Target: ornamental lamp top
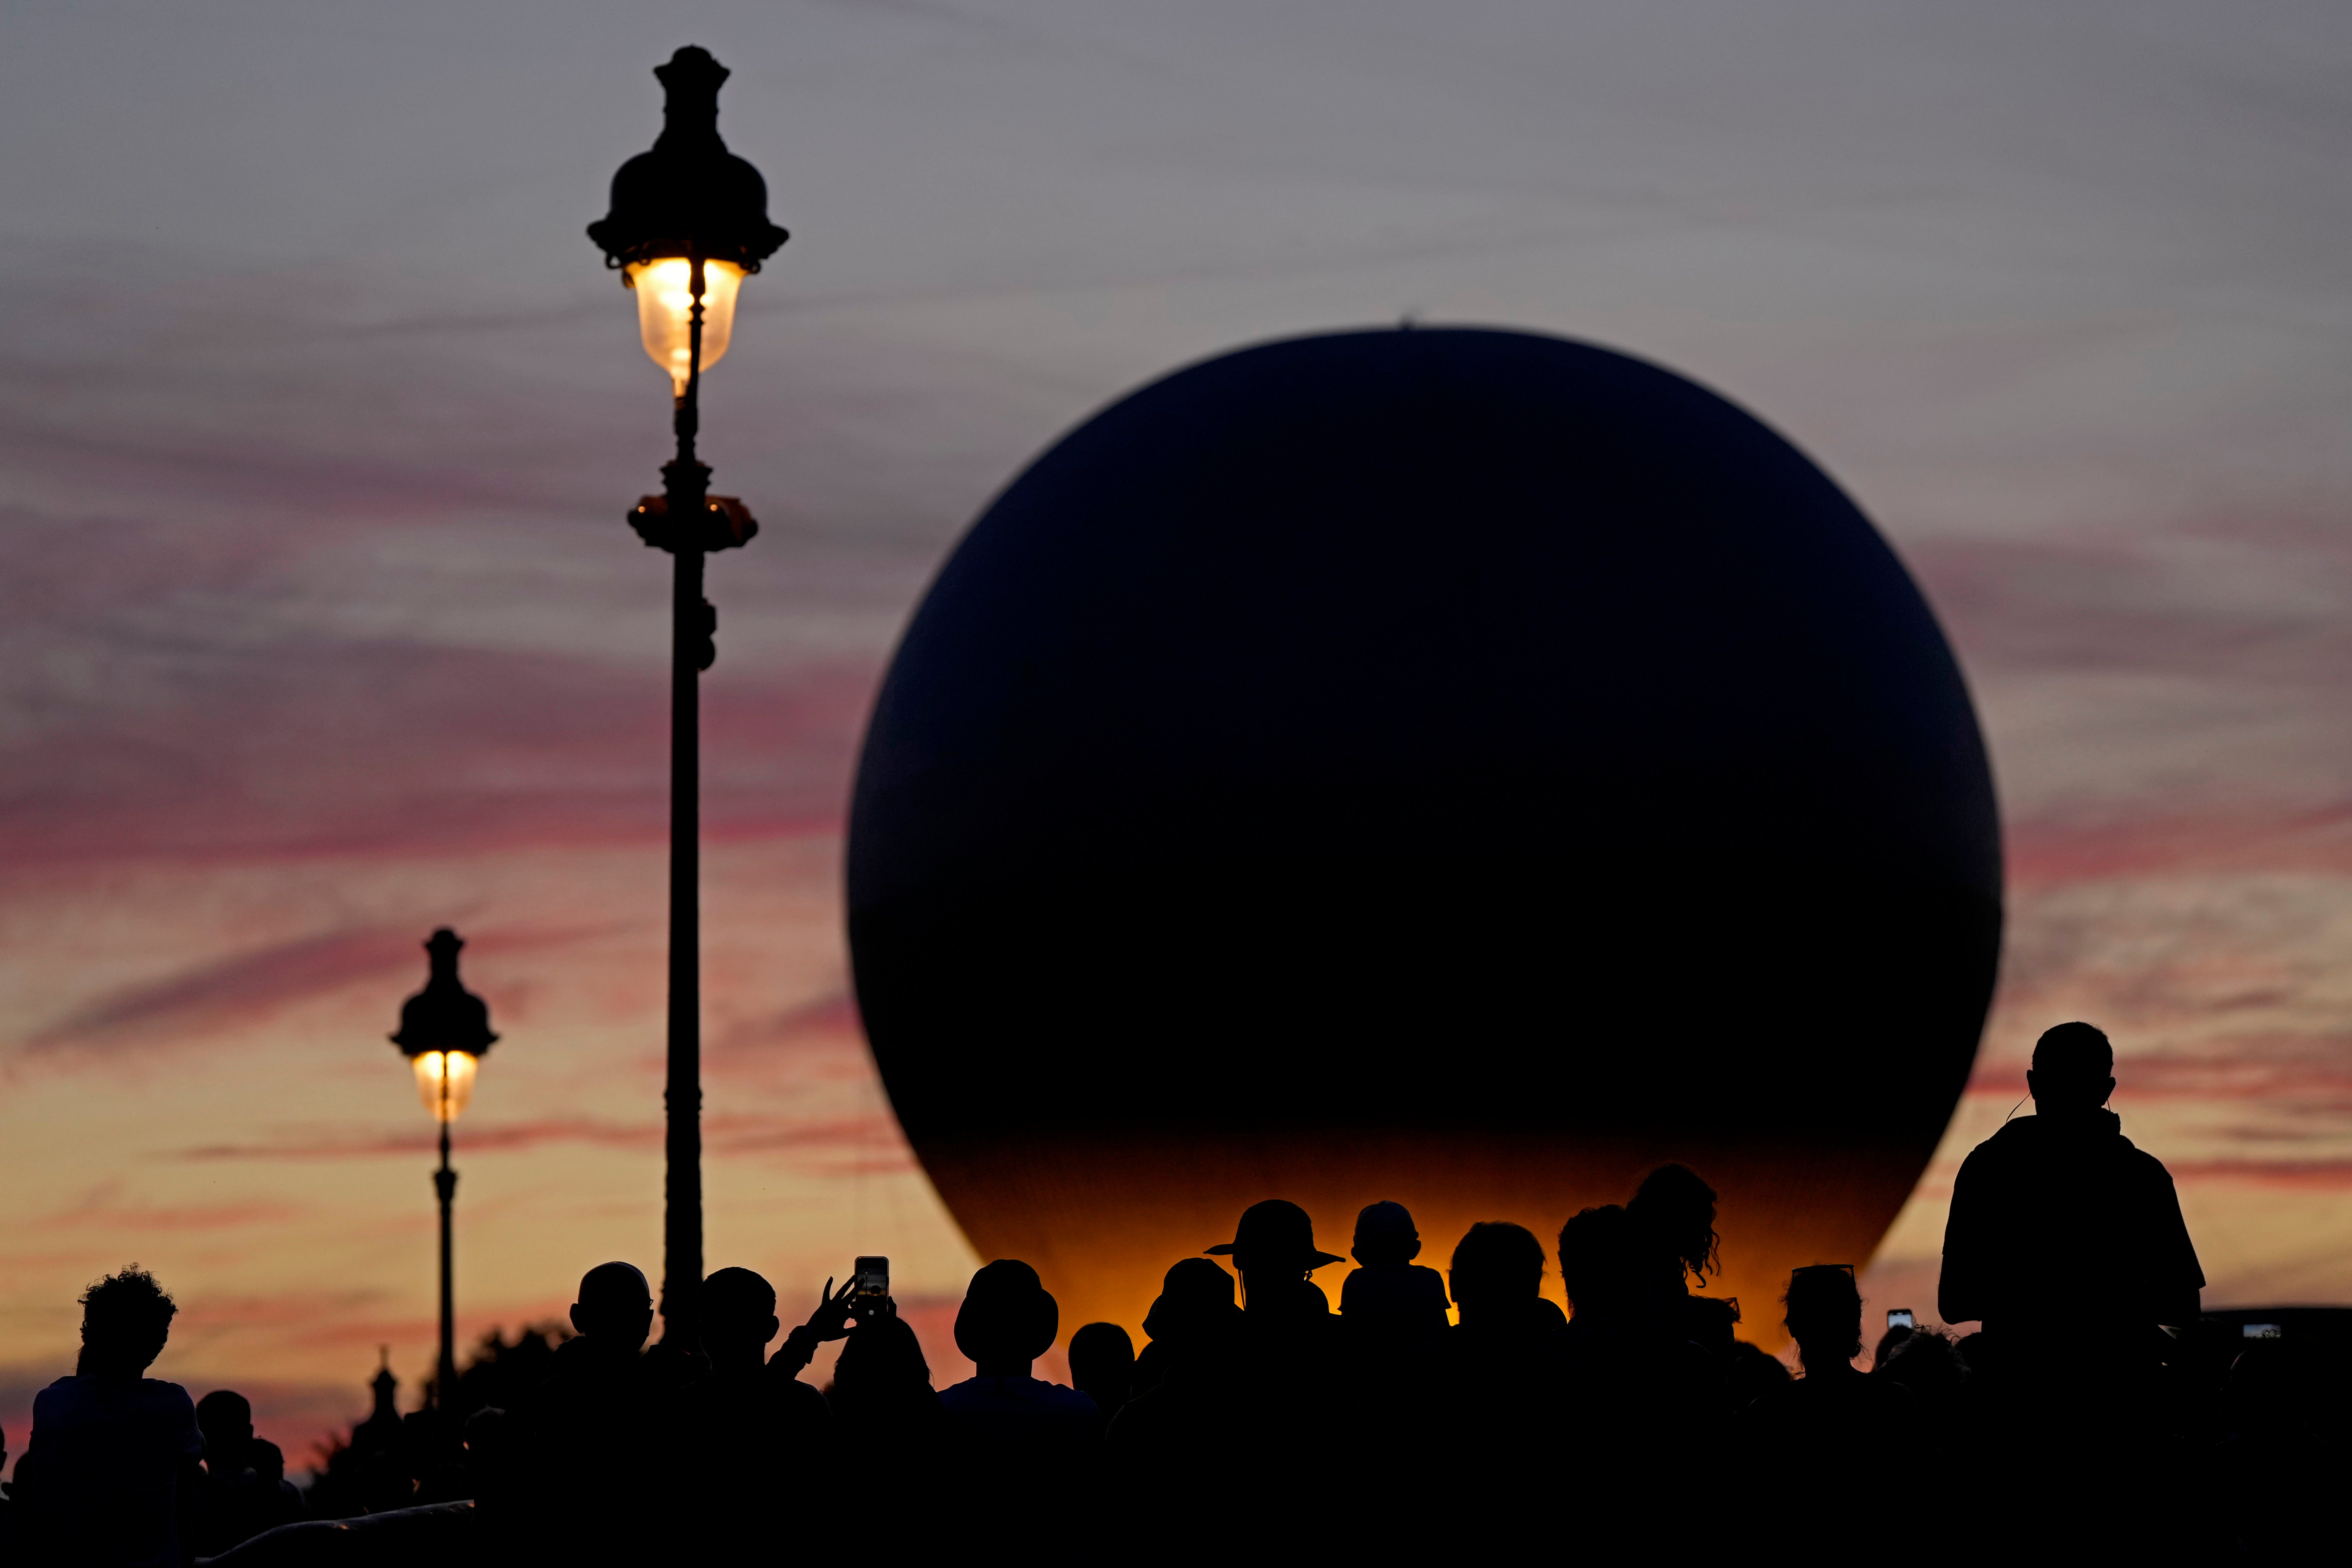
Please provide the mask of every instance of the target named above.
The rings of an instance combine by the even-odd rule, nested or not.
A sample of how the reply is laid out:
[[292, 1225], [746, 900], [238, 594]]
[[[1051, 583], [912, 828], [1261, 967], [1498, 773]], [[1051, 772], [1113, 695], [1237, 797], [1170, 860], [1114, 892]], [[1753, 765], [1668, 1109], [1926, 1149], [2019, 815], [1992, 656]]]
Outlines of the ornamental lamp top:
[[752, 273], [787, 240], [788, 233], [767, 220], [765, 183], [752, 163], [729, 152], [717, 129], [718, 90], [730, 73], [705, 49], [691, 46], [678, 49], [667, 64], [654, 68], [666, 91], [665, 129], [651, 149], [628, 160], [613, 178], [610, 214], [586, 230], [614, 269], [675, 257], [724, 262]]

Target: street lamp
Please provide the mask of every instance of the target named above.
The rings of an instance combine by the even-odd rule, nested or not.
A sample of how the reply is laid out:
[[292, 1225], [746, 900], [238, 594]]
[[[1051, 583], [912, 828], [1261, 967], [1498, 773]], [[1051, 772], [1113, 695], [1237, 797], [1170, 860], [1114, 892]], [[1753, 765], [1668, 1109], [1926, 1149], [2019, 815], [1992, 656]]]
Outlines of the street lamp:
[[715, 661], [716, 611], [703, 597], [704, 556], [748, 542], [757, 526], [739, 499], [708, 494], [709, 468], [696, 458], [700, 378], [729, 347], [738, 288], [788, 237], [767, 220], [765, 184], [752, 164], [729, 153], [716, 128], [718, 90], [730, 73], [705, 50], [688, 46], [654, 71], [666, 91], [665, 129], [651, 150], [627, 161], [613, 178], [610, 214], [587, 230], [635, 297], [645, 351], [673, 381], [676, 457], [663, 468], [665, 491], [642, 498], [628, 518], [644, 542], [674, 556], [671, 783], [665, 1242], [661, 1307], [666, 1336], [689, 1353], [698, 1343], [697, 1298], [702, 1269], [699, 1112], [698, 874], [698, 675]]
[[499, 1037], [488, 1029], [487, 1004], [463, 987], [457, 973], [457, 955], [464, 943], [450, 929], [441, 927], [423, 944], [428, 955], [428, 980], [424, 989], [403, 1003], [400, 1029], [389, 1037], [411, 1062], [424, 1105], [439, 1125], [439, 1167], [434, 1176], [439, 1208], [439, 1353], [435, 1401], [446, 1412], [456, 1381], [452, 1273], [452, 1208], [457, 1176], [450, 1166], [450, 1125], [468, 1104], [481, 1058]]

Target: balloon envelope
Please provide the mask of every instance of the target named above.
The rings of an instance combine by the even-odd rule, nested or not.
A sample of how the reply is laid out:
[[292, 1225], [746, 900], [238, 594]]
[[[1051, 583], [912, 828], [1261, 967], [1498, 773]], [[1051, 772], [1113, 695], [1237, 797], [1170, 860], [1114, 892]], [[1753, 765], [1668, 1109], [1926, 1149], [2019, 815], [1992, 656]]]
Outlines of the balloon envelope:
[[1343, 1252], [1355, 1211], [1381, 1198], [1407, 1204], [1436, 1264], [1472, 1220], [1516, 1219], [1547, 1239], [1581, 1205], [1624, 1200], [1652, 1164], [1680, 1158], [1720, 1190], [1724, 1289], [1747, 1296], [1750, 1336], [1778, 1342], [1777, 1298], [1793, 1264], [1865, 1261], [1931, 1153], [1968, 1075], [1993, 982], [2001, 914], [1998, 823], [1985, 751], [1956, 661], [1903, 566], [1843, 493], [1789, 443], [1724, 399], [1663, 369], [1592, 346], [1511, 331], [1418, 330], [1276, 342], [1192, 366], [1126, 397], [1062, 439], [1007, 489], [954, 551], [910, 624], [877, 701], [856, 786], [847, 862], [850, 934], [859, 1005], [892, 1102], [929, 1175], [982, 1256], [1026, 1258], [1062, 1300], [1064, 1322], [1139, 1321], [1169, 1263], [1228, 1238], [1247, 1203], [1283, 1195], [1308, 1207], [1325, 1249]]

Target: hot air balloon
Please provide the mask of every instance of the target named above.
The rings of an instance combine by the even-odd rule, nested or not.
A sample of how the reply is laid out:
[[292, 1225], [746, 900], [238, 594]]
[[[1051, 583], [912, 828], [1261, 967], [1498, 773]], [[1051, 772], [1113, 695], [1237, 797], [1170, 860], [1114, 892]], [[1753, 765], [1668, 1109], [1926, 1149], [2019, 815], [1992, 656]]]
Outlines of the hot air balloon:
[[1725, 399], [1660, 367], [1594, 346], [1509, 331], [1402, 330], [1279, 341], [1192, 365], [1121, 399], [1058, 441], [997, 498], [947, 560], [905, 633], [875, 705], [855, 788], [846, 881], [856, 997], [888, 1095], [927, 1172], [981, 1255], [1029, 1260], [1062, 1302], [1064, 1321], [1138, 1324], [1168, 1264], [1226, 1238], [1244, 1205], [1275, 1195], [1304, 1205], [1336, 1251], [1360, 1206], [1390, 1198], [1412, 1207], [1435, 1263], [1473, 1220], [1515, 1219], [1548, 1237], [1582, 1205], [1623, 1201], [1654, 1163], [1686, 1162], [1720, 1191], [1721, 1292], [1746, 1297], [1750, 1337], [1778, 1343], [1777, 1295], [1793, 1264], [1865, 1261], [1928, 1160], [1969, 1074], [1993, 983], [2002, 914], [1999, 828], [1988, 760], [1960, 671], [1918, 589], [1853, 501], [1789, 442]]

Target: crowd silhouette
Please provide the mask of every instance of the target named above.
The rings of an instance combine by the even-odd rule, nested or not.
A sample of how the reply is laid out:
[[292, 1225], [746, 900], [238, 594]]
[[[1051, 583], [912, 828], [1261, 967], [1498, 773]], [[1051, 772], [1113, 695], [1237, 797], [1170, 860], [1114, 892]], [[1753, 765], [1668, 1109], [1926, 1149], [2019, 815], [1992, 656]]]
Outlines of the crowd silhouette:
[[[1318, 1248], [1309, 1214], [1280, 1198], [1247, 1208], [1231, 1237], [1168, 1268], [1138, 1350], [1123, 1327], [1092, 1322], [1068, 1336], [1069, 1388], [1034, 1375], [1061, 1332], [1058, 1305], [1028, 1263], [1000, 1258], [972, 1276], [953, 1328], [974, 1375], [938, 1389], [914, 1331], [881, 1294], [832, 1282], [780, 1347], [776, 1293], [753, 1271], [723, 1268], [703, 1282], [700, 1355], [647, 1354], [654, 1298], [637, 1268], [605, 1262], [581, 1279], [568, 1339], [492, 1340], [467, 1375], [486, 1380], [460, 1428], [393, 1409], [390, 1373], [378, 1374], [378, 1408], [303, 1498], [236, 1393], [188, 1394], [144, 1373], [168, 1341], [174, 1302], [136, 1265], [89, 1288], [77, 1372], [44, 1389], [0, 1527], [0, 1562], [49, 1564], [502, 1562], [595, 1564], [898, 1559], [978, 1549], [1162, 1559], [1332, 1552], [1380, 1560], [1508, 1547], [1615, 1561], [1690, 1551], [1896, 1552], [1917, 1560], [2290, 1561], [2343, 1548], [2334, 1500], [2347, 1456], [2343, 1370], [2324, 1346], [2266, 1340], [2221, 1357], [2195, 1332], [2203, 1279], [2166, 1171], [2121, 1135], [2106, 1037], [2076, 1023], [2043, 1036], [2028, 1081], [2036, 1105], [1970, 1154], [1953, 1191], [1939, 1310], [1977, 1332], [1890, 1325], [1864, 1372], [1863, 1300], [1848, 1263], [1795, 1268], [1780, 1305], [1802, 1374], [1738, 1334], [1738, 1303], [1702, 1293], [1720, 1255], [1714, 1191], [1681, 1164], [1654, 1170], [1624, 1204], [1583, 1208], [1546, 1242], [1517, 1223], [1474, 1224], [1435, 1269], [1407, 1209], [1381, 1201], [1358, 1215], [1338, 1312], [1313, 1275], [1344, 1260]], [[844, 1341], [826, 1387], [803, 1380], [822, 1344]], [[1555, 1266], [1570, 1311], [1541, 1294]]]

